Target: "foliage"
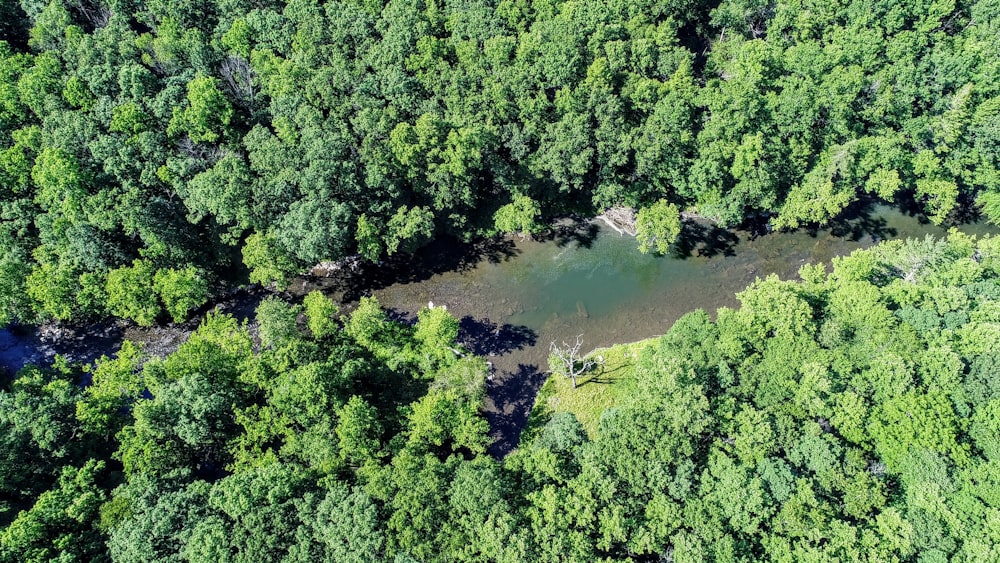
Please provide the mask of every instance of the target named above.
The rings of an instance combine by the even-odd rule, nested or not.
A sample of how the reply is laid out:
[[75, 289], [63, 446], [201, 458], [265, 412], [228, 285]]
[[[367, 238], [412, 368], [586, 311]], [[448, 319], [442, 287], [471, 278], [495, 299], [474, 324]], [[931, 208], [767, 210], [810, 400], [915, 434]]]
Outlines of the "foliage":
[[[945, 559], [990, 556], [998, 549], [978, 519], [990, 509], [985, 497], [992, 469], [994, 393], [985, 391], [977, 374], [997, 335], [992, 324], [996, 272], [982, 263], [996, 242], [953, 233], [948, 239], [887, 243], [837, 261], [830, 275], [821, 268], [803, 268], [803, 282], [759, 281], [740, 294], [740, 310], [719, 309], [716, 322], [699, 310], [680, 319], [666, 336], [637, 344], [636, 357], [602, 394], [613, 399], [599, 406], [573, 398], [594, 385], [590, 381], [573, 391], [558, 377], [547, 382], [519, 450], [506, 463], [534, 481], [526, 500], [536, 546], [554, 545], [550, 554], [588, 553], [590, 557], [643, 558], [671, 552], [675, 558], [780, 560], [801, 559], [903, 560], [931, 549]], [[601, 414], [589, 442], [574, 431], [576, 415], [591, 420]], [[957, 536], [957, 530], [978, 530]]]
[[280, 289], [284, 286], [288, 272], [292, 269], [292, 261], [287, 255], [274, 241], [272, 237], [255, 233], [248, 238], [243, 249], [243, 263], [251, 269], [250, 276], [251, 282], [266, 284], [273, 284]]
[[520, 234], [523, 238], [538, 230], [537, 220], [541, 212], [539, 204], [526, 195], [517, 195], [512, 202], [499, 208], [494, 215], [494, 221], [497, 231], [508, 234]]
[[[1000, 219], [1000, 57], [995, 0], [956, 2], [628, 1], [381, 2], [82, 2], [0, 1], [0, 322], [71, 321], [109, 313], [144, 325], [183, 320], [229, 283], [283, 284], [303, 267], [357, 253], [370, 260], [413, 252], [442, 233], [465, 237], [534, 230], [544, 216], [636, 207], [640, 246], [663, 254], [681, 230], [681, 209], [732, 227], [753, 214], [782, 229], [830, 221], [860, 197], [909, 202], [935, 223], [948, 223], [972, 201], [992, 220]], [[481, 415], [486, 365], [456, 346], [457, 321], [440, 308], [420, 312], [416, 327], [393, 322], [372, 297], [343, 319], [323, 296], [307, 298], [303, 331], [297, 306], [266, 300], [258, 312], [259, 351], [247, 326], [213, 314], [172, 355], [149, 359], [131, 345], [91, 366], [26, 367], [0, 390], [0, 557], [4, 560], [103, 560], [750, 561], [999, 560], [997, 452], [998, 241], [950, 238], [885, 244], [836, 261], [832, 272], [805, 267], [802, 282], [761, 279], [739, 295], [742, 307], [686, 316], [663, 338], [644, 344], [606, 384], [583, 377], [572, 402], [546, 401], [520, 449], [502, 462], [487, 457], [488, 425]]]
[[109, 494], [95, 482], [104, 468], [104, 462], [91, 459], [80, 469], [69, 465], [64, 467], [54, 488], [41, 494], [34, 505], [29, 510], [21, 512], [0, 535], [0, 559], [7, 561], [42, 562], [56, 560], [86, 560], [95, 561], [107, 559], [97, 526], [98, 510]]
[[654, 250], [659, 254], [666, 254], [671, 243], [677, 238], [681, 231], [681, 225], [678, 208], [662, 199], [651, 206], [640, 209], [637, 215], [636, 226], [636, 237], [639, 243], [639, 250], [644, 253]]
[[466, 239], [498, 233], [533, 234], [547, 217], [570, 213], [593, 215], [613, 206], [639, 209], [639, 246], [662, 253], [679, 233], [678, 211], [687, 209], [731, 227], [750, 215], [770, 217], [775, 229], [829, 222], [860, 197], [910, 202], [936, 223], [949, 222], [973, 200], [987, 217], [998, 217], [1000, 116], [993, 0], [963, 2], [851, 3], [823, 9], [795, 2], [598, 2], [499, 3], [335, 2], [327, 8], [310, 1], [245, 3], [208, 0], [180, 8], [161, 2], [4, 2], [0, 12], [0, 321], [69, 320], [112, 312], [146, 323], [159, 316], [150, 300], [128, 308], [120, 286], [104, 292], [104, 277], [143, 264], [143, 274], [177, 282], [162, 304], [175, 321], [248, 273], [252, 282], [278, 284], [315, 263], [358, 254], [372, 261], [415, 250], [443, 233]]
[[262, 301], [256, 310], [256, 320], [259, 338], [264, 347], [279, 347], [290, 341], [296, 340], [299, 336], [297, 322], [301, 307], [291, 305], [274, 296], [270, 296]]
[[308, 327], [314, 338], [322, 339], [334, 334], [338, 327], [337, 320], [339, 309], [335, 302], [318, 291], [313, 291], [306, 295], [303, 301], [303, 305]]
[[180, 270], [170, 268], [158, 270], [154, 275], [153, 284], [153, 289], [159, 296], [167, 312], [174, 322], [182, 322], [187, 318], [190, 311], [204, 304], [208, 296], [208, 284], [203, 274], [193, 267], [188, 267]]
[[135, 260], [131, 266], [118, 268], [108, 273], [106, 285], [106, 292], [108, 296], [108, 308], [115, 315], [133, 320], [140, 325], [147, 326], [152, 325], [161, 311], [161, 306], [153, 289], [155, 271], [151, 263], [145, 260]]
[[302, 307], [272, 298], [261, 303], [256, 318], [262, 346], [256, 348], [248, 325], [211, 313], [184, 344], [164, 358], [148, 358], [133, 344], [85, 369], [60, 361], [48, 369], [25, 367], [0, 394], [0, 421], [6, 454], [0, 457], [0, 558], [7, 560], [404, 560], [448, 561], [643, 560], [671, 555], [677, 560], [906, 560], [931, 551], [947, 560], [992, 560], [1000, 551], [993, 531], [1000, 391], [996, 378], [1000, 285], [997, 240], [953, 233], [947, 238], [889, 242], [836, 260], [831, 273], [821, 266], [804, 266], [800, 281], [758, 280], [738, 295], [740, 308], [687, 314], [661, 338], [590, 352], [595, 365], [576, 382], [557, 375], [544, 385], [518, 449], [501, 461], [487, 455], [490, 428], [483, 414], [487, 365], [457, 346], [458, 323], [442, 306], [422, 310], [414, 327], [392, 321], [374, 298], [365, 298], [351, 314], [336, 320], [334, 303], [315, 292]]

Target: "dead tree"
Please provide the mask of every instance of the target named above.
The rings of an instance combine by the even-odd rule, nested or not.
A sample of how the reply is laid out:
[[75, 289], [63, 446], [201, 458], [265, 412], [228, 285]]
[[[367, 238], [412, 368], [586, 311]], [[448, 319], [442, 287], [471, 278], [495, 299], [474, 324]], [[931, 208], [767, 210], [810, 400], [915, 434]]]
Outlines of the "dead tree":
[[220, 74], [226, 87], [234, 96], [239, 104], [246, 108], [251, 108], [254, 104], [256, 91], [254, 84], [256, 76], [254, 71], [248, 60], [240, 56], [232, 55], [221, 62], [220, 69]]
[[110, 9], [99, 2], [91, 0], [79, 0], [67, 3], [67, 7], [79, 14], [81, 18], [87, 22], [95, 29], [106, 27], [110, 20], [112, 13]]
[[595, 365], [595, 361], [586, 355], [581, 356], [580, 349], [582, 346], [582, 334], [577, 336], [574, 344], [569, 344], [564, 340], [560, 346], [553, 340], [550, 345], [550, 367], [554, 370], [563, 371], [565, 376], [570, 377], [574, 390], [577, 386], [577, 378], [586, 372]]

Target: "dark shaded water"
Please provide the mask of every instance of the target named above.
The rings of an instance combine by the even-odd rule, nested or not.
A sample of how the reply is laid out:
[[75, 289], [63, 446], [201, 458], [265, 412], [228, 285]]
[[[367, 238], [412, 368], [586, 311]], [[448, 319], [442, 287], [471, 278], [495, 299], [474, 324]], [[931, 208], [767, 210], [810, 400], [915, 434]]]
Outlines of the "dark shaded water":
[[[822, 263], [884, 239], [941, 236], [947, 231], [887, 206], [867, 206], [826, 229], [756, 236], [748, 232], [728, 232], [697, 221], [688, 221], [681, 239], [670, 256], [656, 257], [638, 253], [635, 240], [590, 222], [564, 224], [545, 241], [498, 240], [471, 246], [439, 241], [413, 258], [380, 265], [359, 265], [324, 276], [306, 276], [293, 282], [290, 291], [296, 295], [320, 288], [349, 306], [362, 295], [371, 294], [401, 317], [411, 317], [430, 301], [447, 307], [460, 320], [461, 338], [467, 348], [492, 360], [496, 375], [489, 384], [487, 413], [496, 442], [493, 452], [500, 455], [512, 450], [545, 375], [549, 343], [582, 336], [586, 350], [663, 334], [684, 313], [700, 308], [713, 312], [719, 307], [738, 305], [734, 294], [756, 279], [774, 273], [785, 279], [794, 278], [804, 263]], [[18, 334], [0, 330], [0, 364], [12, 371], [27, 361], [48, 361], [56, 351], [82, 362], [114, 351], [123, 336], [146, 341], [153, 353], [169, 353], [194, 326], [135, 330], [110, 324], [46, 338], [34, 331]], [[226, 308], [246, 317], [260, 298], [260, 291], [228, 301]], [[974, 223], [961, 227], [968, 234], [984, 234], [996, 228]]]

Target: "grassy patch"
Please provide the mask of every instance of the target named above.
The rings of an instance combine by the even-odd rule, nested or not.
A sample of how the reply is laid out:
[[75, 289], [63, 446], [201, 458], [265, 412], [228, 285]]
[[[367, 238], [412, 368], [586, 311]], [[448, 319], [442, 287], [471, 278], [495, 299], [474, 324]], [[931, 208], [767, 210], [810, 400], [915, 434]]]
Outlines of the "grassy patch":
[[553, 414], [560, 412], [573, 412], [591, 438], [595, 437], [601, 415], [605, 410], [615, 406], [621, 398], [627, 395], [633, 366], [641, 350], [650, 344], [651, 339], [594, 350], [590, 357], [603, 356], [603, 363], [577, 379], [577, 388], [573, 388], [570, 378], [555, 374], [551, 375], [540, 390], [521, 439], [525, 443], [532, 441]]

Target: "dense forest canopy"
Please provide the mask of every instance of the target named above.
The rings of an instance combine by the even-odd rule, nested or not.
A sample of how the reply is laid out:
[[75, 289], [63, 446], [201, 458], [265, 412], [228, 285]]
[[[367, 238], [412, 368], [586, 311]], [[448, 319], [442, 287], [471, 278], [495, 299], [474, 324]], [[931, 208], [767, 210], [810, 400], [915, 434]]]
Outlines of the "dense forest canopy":
[[728, 227], [761, 212], [779, 229], [827, 220], [863, 195], [914, 202], [938, 223], [974, 205], [1000, 220], [1000, 4], [997, 0], [823, 1], [502, 0], [278, 1], [260, 0], [0, 0], [0, 324], [110, 314], [144, 323], [185, 317], [216, 291], [236, 279], [275, 282], [310, 265], [356, 253], [371, 259], [413, 250], [443, 232], [462, 237], [533, 230], [540, 217], [569, 212], [593, 214], [612, 206], [638, 207], [643, 247], [662, 249], [676, 233], [678, 211], [691, 209]]
[[480, 413], [487, 365], [455, 344], [459, 323], [442, 308], [422, 310], [412, 326], [392, 322], [372, 298], [341, 318], [333, 302], [314, 292], [299, 306], [270, 298], [257, 310], [255, 335], [231, 318], [212, 314], [179, 350], [163, 359], [149, 359], [133, 344], [91, 366], [26, 367], [0, 393], [0, 561], [232, 562], [381, 561], [578, 561], [750, 562], [755, 561], [983, 562], [1000, 560], [1000, 237], [978, 240], [956, 233], [944, 240], [895, 241], [836, 260], [830, 274], [821, 264], [802, 267], [800, 281], [758, 280], [739, 295], [740, 308], [688, 314], [664, 336], [647, 342], [627, 373], [616, 383], [628, 389], [589, 432], [570, 411], [539, 416], [515, 452], [500, 461], [486, 455], [487, 425]]

